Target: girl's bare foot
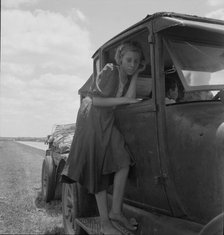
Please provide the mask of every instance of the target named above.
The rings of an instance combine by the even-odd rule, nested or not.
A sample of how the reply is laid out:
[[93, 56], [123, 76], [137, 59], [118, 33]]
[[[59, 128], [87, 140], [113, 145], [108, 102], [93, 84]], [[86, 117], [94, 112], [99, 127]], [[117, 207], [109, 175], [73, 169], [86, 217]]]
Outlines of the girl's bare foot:
[[102, 220], [101, 223], [101, 234], [106, 235], [122, 235], [122, 233], [114, 227], [109, 219], [107, 220]]
[[116, 213], [110, 212], [109, 214], [109, 218], [112, 220], [116, 221], [123, 225], [123, 226], [129, 230], [132, 230], [133, 231], [137, 229], [137, 225], [138, 225], [136, 221], [134, 219], [132, 223], [132, 221], [127, 219], [122, 213]]

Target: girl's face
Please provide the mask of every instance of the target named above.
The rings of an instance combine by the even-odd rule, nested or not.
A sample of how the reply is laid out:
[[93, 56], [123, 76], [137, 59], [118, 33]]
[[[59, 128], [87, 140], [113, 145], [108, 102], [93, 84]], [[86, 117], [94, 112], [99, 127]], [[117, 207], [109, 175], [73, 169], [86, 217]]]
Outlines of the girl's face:
[[169, 89], [169, 98], [176, 100], [178, 97], [178, 89], [177, 84], [174, 89]]
[[121, 67], [126, 74], [129, 75], [133, 75], [139, 66], [140, 62], [140, 54], [138, 52], [132, 51], [126, 51], [123, 56], [121, 60]]

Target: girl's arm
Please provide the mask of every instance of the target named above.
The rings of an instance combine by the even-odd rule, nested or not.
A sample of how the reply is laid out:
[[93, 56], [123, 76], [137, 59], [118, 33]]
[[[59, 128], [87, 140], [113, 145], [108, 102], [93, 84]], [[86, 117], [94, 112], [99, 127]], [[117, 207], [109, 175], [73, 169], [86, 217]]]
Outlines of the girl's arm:
[[120, 97], [93, 97], [92, 99], [94, 107], [95, 106], [108, 107], [120, 105], [127, 104], [132, 104], [137, 103], [141, 101], [141, 99], [136, 99], [136, 81], [138, 77], [138, 74], [145, 69], [145, 65], [143, 62], [143, 67], [139, 68], [133, 75], [128, 89], [125, 95], [126, 96]]
[[94, 107], [95, 106], [108, 107], [120, 105], [127, 104], [131, 104], [136, 103], [141, 101], [141, 100], [133, 98], [127, 97], [113, 97], [109, 98], [99, 97], [93, 97], [92, 99]]
[[135, 98], [136, 96], [136, 83], [138, 74], [134, 74], [132, 78], [128, 89], [125, 95], [124, 96], [124, 97]]
[[144, 61], [142, 61], [141, 65], [142, 65], [133, 75], [131, 79], [131, 81], [128, 89], [125, 95], [125, 97], [134, 98], [136, 97], [136, 83], [139, 73], [145, 70], [145, 66], [146, 66]]

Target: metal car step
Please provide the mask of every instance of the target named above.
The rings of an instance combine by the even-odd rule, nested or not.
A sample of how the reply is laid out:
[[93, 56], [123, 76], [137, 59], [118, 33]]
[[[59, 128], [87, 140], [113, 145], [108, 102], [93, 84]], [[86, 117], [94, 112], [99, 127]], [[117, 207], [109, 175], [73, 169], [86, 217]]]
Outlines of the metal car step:
[[[75, 221], [78, 225], [84, 229], [89, 235], [96, 235], [100, 234], [100, 217], [87, 217], [85, 218], [76, 218]], [[135, 235], [135, 234], [125, 228], [117, 222], [112, 221], [113, 224], [122, 234], [127, 235]]]

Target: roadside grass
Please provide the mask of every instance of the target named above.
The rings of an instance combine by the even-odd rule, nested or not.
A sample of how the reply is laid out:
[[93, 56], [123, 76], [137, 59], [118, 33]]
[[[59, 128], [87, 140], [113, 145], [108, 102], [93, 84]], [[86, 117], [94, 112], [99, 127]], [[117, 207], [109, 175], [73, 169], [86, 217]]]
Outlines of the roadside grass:
[[1, 142], [0, 140], [0, 157], [1, 161], [0, 168], [0, 234], [21, 234], [26, 235], [41, 234], [60, 235], [64, 234], [61, 201], [53, 201], [49, 203], [45, 203], [41, 195], [41, 173], [43, 157], [45, 152], [28, 146], [11, 141]]
[[14, 200], [8, 200], [9, 197], [0, 197], [0, 205], [1, 209], [0, 214], [0, 234], [22, 234], [26, 235], [37, 234], [61, 235], [64, 234], [64, 231], [62, 219], [62, 214], [61, 201], [53, 201], [49, 203], [45, 203], [42, 199], [41, 192], [36, 192], [36, 195], [30, 195], [27, 190], [23, 190], [15, 192], [14, 196]]
[[42, 198], [41, 192], [39, 191], [35, 200], [35, 204], [37, 209], [37, 213], [35, 216], [40, 217], [35, 219], [40, 220], [40, 223], [37, 224], [37, 230], [38, 230], [43, 234], [60, 235], [64, 234], [64, 231], [62, 221], [62, 210], [61, 201], [57, 200], [46, 203]]

